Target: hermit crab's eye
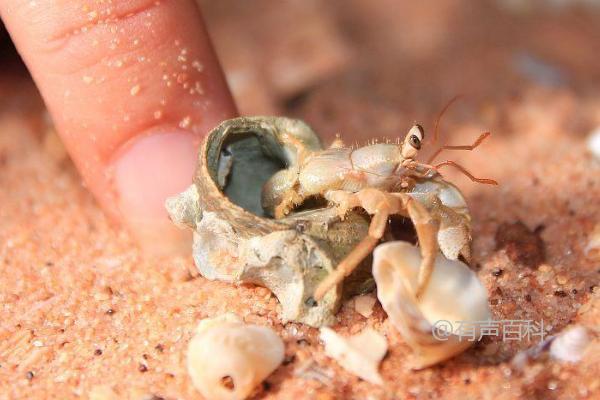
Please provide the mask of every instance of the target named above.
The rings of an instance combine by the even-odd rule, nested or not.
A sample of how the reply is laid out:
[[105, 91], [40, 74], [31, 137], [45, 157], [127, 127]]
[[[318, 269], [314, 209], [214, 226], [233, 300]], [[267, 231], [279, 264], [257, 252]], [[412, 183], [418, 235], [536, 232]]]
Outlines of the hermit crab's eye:
[[417, 150], [421, 148], [421, 139], [415, 135], [414, 134], [410, 136], [409, 141], [410, 145], [416, 149], [418, 149]]
[[420, 125], [416, 124], [409, 131], [407, 136], [410, 146], [418, 150], [421, 148], [421, 143], [424, 137], [424, 131], [422, 127]]
[[425, 136], [425, 133], [423, 127], [421, 125], [417, 124], [415, 126], [419, 132], [420, 133], [420, 137], [421, 141]]

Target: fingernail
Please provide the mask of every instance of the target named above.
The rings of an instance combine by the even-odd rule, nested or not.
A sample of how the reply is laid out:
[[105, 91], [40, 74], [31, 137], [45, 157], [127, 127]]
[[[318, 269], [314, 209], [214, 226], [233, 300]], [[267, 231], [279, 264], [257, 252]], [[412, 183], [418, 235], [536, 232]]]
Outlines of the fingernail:
[[118, 154], [113, 164], [113, 182], [122, 219], [138, 242], [146, 255], [181, 255], [189, 253], [191, 248], [191, 232], [179, 229], [170, 221], [164, 205], [166, 198], [183, 191], [191, 184], [196, 162], [199, 137], [186, 131], [175, 130], [156, 132], [135, 138], [132, 143], [127, 143]]

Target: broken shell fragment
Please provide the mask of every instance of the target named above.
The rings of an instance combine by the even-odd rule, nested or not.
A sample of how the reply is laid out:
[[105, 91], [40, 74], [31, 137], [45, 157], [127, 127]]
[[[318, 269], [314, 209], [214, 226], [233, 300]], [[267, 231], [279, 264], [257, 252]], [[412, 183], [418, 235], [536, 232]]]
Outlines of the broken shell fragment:
[[[397, 241], [379, 245], [374, 252], [373, 273], [377, 286], [377, 295], [392, 324], [399, 332], [415, 353], [415, 363], [414, 368], [419, 369], [441, 362], [463, 351], [479, 339], [481, 322], [492, 320], [485, 288], [474, 273], [462, 262], [455, 260], [449, 260], [439, 253], [429, 283], [419, 299], [415, 297], [418, 273], [421, 261], [421, 256], [418, 248], [408, 243]], [[471, 324], [467, 333], [460, 331], [462, 324]]]
[[567, 329], [559, 334], [552, 342], [550, 349], [550, 353], [553, 358], [563, 361], [574, 363], [580, 361], [583, 356], [590, 341], [590, 338], [586, 328], [578, 325]]
[[387, 342], [384, 336], [370, 328], [366, 328], [358, 334], [350, 337], [344, 337], [339, 335], [329, 328], [323, 327], [320, 331], [320, 339], [324, 342], [326, 354], [337, 361], [343, 368], [365, 380], [371, 383], [382, 385], [383, 381], [378, 371], [380, 362], [387, 352]]
[[232, 314], [226, 314], [219, 317], [202, 320], [196, 329], [196, 333], [189, 343], [187, 358], [187, 364], [188, 372], [194, 385], [206, 399], [223, 400], [241, 400], [249, 396], [255, 387], [274, 371], [282, 363], [284, 356], [284, 343], [275, 332], [269, 328], [255, 325], [244, 324], [238, 317]]

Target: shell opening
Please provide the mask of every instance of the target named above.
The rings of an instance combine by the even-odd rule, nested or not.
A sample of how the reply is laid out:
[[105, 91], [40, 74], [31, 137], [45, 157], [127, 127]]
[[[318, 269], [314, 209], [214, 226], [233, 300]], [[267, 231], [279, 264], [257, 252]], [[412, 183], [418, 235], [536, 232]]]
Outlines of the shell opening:
[[[250, 130], [246, 132], [237, 132], [229, 137], [224, 141], [220, 151], [217, 163], [216, 183], [225, 194], [233, 203], [258, 216], [272, 218], [264, 209], [261, 200], [262, 191], [266, 182], [276, 174], [293, 164], [297, 149], [278, 143], [272, 136], [264, 135]], [[328, 204], [324, 198], [318, 197], [309, 197], [293, 211], [298, 212], [325, 208]]]
[[271, 176], [286, 167], [287, 161], [281, 148], [277, 148], [275, 141], [269, 141], [250, 132], [230, 137], [223, 145], [219, 156], [217, 176], [219, 185], [229, 199], [235, 204], [256, 215], [264, 217], [265, 213], [261, 205], [261, 195], [262, 187]]

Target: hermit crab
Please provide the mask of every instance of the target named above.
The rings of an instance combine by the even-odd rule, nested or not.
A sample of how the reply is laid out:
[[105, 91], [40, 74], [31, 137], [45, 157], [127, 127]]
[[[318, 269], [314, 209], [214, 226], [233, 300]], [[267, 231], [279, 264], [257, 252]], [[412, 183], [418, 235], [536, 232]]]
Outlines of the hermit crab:
[[[314, 298], [319, 301], [326, 292], [349, 275], [374, 248], [384, 235], [390, 215], [398, 214], [410, 218], [415, 228], [423, 257], [419, 274], [416, 296], [420, 295], [428, 281], [439, 249], [450, 259], [455, 259], [460, 255], [469, 260], [470, 220], [465, 202], [457, 188], [442, 179], [437, 169], [446, 165], [455, 166], [473, 180], [481, 183], [496, 184], [494, 180], [475, 178], [459, 165], [450, 160], [434, 166], [415, 161], [425, 134], [421, 125], [413, 125], [401, 143], [380, 143], [354, 149], [345, 145], [339, 137], [327, 150], [311, 151], [294, 137], [284, 134], [281, 139], [295, 146], [298, 151], [298, 162], [293, 165], [274, 174], [264, 186], [262, 194], [262, 206], [279, 220], [308, 198], [322, 195], [336, 210], [339, 218], [343, 219], [350, 209], [362, 208], [372, 217], [367, 235], [344, 259], [332, 274], [317, 287]], [[473, 145], [465, 146], [443, 146], [430, 158], [430, 162], [444, 149], [474, 149], [490, 134], [484, 132]]]
[[[469, 262], [471, 237], [470, 216], [464, 198], [456, 187], [443, 179], [438, 170], [445, 165], [453, 165], [477, 182], [496, 183], [490, 180], [475, 178], [459, 165], [449, 161], [435, 165], [417, 162], [415, 158], [424, 138], [424, 129], [418, 125], [413, 126], [401, 143], [380, 143], [354, 149], [346, 146], [339, 137], [329, 148], [323, 148], [317, 135], [302, 121], [278, 117], [243, 117], [225, 121], [210, 132], [202, 145], [193, 184], [184, 192], [167, 200], [166, 206], [173, 221], [178, 225], [192, 228], [194, 232], [193, 257], [203, 277], [235, 283], [252, 283], [268, 287], [280, 301], [282, 319], [320, 326], [331, 324], [342, 297], [373, 289], [369, 263], [362, 262], [381, 239], [392, 240], [397, 239], [388, 227], [389, 218], [396, 215], [410, 219], [415, 229], [422, 256], [414, 295], [418, 297], [425, 290], [439, 252], [447, 259], [456, 260], [461, 256]], [[434, 156], [447, 149], [473, 149], [489, 134], [483, 134], [470, 146], [443, 146]]]

